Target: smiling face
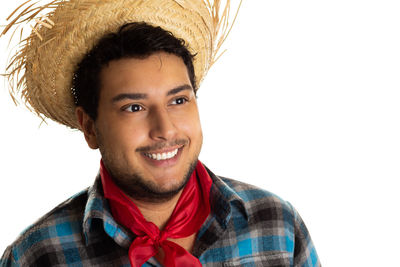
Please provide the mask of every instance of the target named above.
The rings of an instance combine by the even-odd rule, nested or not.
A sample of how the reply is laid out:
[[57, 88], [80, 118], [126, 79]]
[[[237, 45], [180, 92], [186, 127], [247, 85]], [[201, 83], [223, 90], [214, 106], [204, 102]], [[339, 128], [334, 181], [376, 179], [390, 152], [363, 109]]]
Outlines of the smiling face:
[[151, 201], [158, 201], [170, 198], [178, 193], [183, 188], [195, 167], [202, 143], [202, 135], [196, 99], [188, 74], [187, 69], [181, 58], [171, 54], [161, 52], [152, 55], [144, 59], [128, 58], [112, 61], [101, 70], [100, 77], [101, 85], [97, 119], [94, 123], [82, 109], [77, 107], [77, 115], [88, 143], [91, 148], [99, 147], [104, 164], [116, 183], [124, 191], [133, 198]]

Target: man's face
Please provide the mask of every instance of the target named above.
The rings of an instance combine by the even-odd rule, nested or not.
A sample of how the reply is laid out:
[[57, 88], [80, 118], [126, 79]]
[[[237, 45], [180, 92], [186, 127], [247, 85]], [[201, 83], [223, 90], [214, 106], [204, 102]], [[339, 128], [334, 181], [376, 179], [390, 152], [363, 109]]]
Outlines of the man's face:
[[138, 59], [130, 58], [113, 61], [101, 71], [100, 76], [101, 85], [97, 119], [94, 124], [95, 140], [101, 151], [103, 162], [115, 181], [123, 190], [134, 198], [159, 201], [173, 196], [182, 189], [195, 166], [202, 144], [202, 134], [195, 95], [188, 74], [187, 69], [181, 58], [167, 53], [156, 53], [144, 59]]

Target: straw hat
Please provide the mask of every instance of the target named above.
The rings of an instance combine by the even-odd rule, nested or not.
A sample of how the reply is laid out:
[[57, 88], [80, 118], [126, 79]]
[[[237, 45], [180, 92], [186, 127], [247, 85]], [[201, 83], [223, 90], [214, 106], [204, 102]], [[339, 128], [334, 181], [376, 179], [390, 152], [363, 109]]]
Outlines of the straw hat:
[[7, 74], [11, 87], [10, 92], [14, 100], [21, 97], [26, 106], [43, 118], [46, 117], [72, 128], [79, 128], [74, 112], [75, 108], [73, 96], [71, 90], [73, 74], [78, 64], [87, 52], [91, 50], [101, 37], [108, 33], [117, 31], [119, 27], [128, 22], [145, 22], [151, 25], [158, 26], [173, 33], [175, 37], [184, 39], [191, 53], [195, 54], [194, 65], [196, 79], [199, 84], [217, 58], [218, 51], [230, 30], [229, 14], [230, 0], [225, 0], [223, 8], [220, 0], [215, 0], [211, 3], [207, 0], [54, 0], [49, 3], [38, 6], [29, 0], [17, 8], [8, 19], [12, 20], [4, 29], [2, 35], [12, 28], [16, 28], [14, 32], [20, 28], [30, 24], [32, 30], [29, 37], [20, 41], [20, 48], [11, 59], [7, 69]]

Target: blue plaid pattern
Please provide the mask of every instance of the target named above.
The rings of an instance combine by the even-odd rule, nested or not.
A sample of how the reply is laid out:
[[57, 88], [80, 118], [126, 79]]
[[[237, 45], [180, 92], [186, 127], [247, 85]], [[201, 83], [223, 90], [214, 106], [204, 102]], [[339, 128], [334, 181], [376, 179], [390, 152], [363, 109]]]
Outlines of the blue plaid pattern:
[[[321, 266], [317, 254], [306, 227], [295, 209], [287, 202], [268, 192], [247, 184], [233, 180], [217, 176], [208, 170], [213, 181], [210, 198], [212, 210], [210, 215], [199, 231], [192, 252], [201, 262], [205, 266]], [[98, 176], [93, 186], [72, 197], [58, 206], [22, 233], [20, 237], [11, 245], [5, 251], [0, 262], [0, 267], [13, 266], [68, 266], [72, 267], [85, 266], [130, 266], [128, 256], [128, 249], [135, 236], [131, 232], [120, 225], [113, 218], [107, 201], [103, 195], [101, 182]], [[149, 267], [162, 266], [152, 257], [144, 266]]]

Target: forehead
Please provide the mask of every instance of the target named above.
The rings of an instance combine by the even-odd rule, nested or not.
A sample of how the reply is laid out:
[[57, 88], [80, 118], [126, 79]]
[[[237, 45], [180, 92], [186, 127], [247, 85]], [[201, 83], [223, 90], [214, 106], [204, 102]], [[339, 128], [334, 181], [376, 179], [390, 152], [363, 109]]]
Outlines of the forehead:
[[175, 55], [162, 52], [154, 54], [142, 59], [134, 58], [126, 58], [112, 61], [100, 71], [100, 86], [101, 90], [100, 95], [104, 97], [112, 97], [118, 94], [125, 93], [162, 94], [171, 89], [186, 84], [191, 84], [186, 66], [181, 58]]

